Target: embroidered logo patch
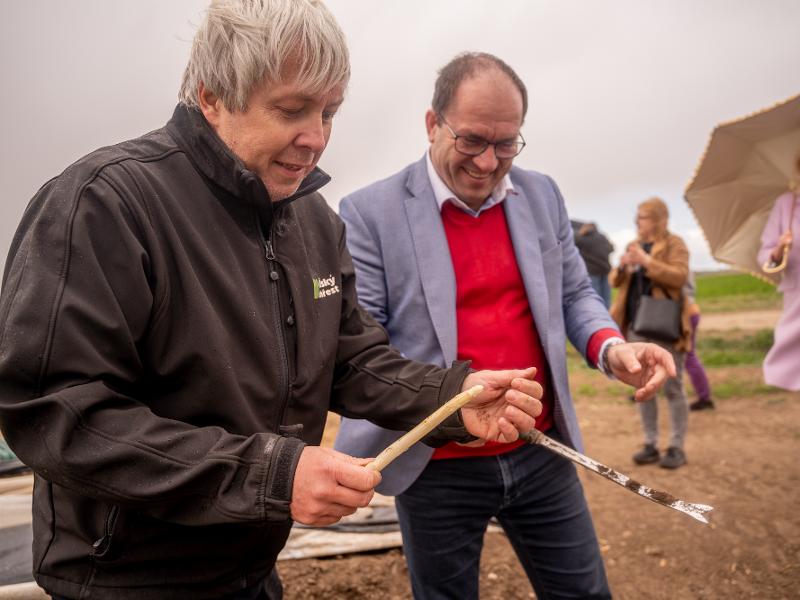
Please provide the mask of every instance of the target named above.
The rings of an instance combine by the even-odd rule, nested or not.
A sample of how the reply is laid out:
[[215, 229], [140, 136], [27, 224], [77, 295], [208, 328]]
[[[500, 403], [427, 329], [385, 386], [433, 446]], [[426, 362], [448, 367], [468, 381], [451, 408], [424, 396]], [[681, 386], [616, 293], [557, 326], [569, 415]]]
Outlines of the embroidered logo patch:
[[340, 289], [338, 284], [336, 284], [336, 279], [331, 273], [326, 277], [322, 278], [318, 277], [312, 278], [313, 290], [313, 296], [315, 300], [340, 293]]

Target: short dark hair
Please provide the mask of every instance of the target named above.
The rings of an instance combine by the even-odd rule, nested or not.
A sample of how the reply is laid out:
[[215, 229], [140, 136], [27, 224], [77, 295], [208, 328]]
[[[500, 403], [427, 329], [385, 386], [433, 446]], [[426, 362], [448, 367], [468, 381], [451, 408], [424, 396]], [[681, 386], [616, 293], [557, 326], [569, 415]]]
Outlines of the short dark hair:
[[462, 52], [439, 70], [435, 86], [431, 109], [438, 115], [442, 115], [449, 106], [458, 87], [463, 81], [479, 73], [492, 69], [497, 69], [508, 76], [519, 90], [522, 96], [523, 107], [522, 116], [523, 122], [527, 112], [528, 104], [527, 90], [525, 85], [513, 69], [505, 62], [492, 54], [481, 52]]

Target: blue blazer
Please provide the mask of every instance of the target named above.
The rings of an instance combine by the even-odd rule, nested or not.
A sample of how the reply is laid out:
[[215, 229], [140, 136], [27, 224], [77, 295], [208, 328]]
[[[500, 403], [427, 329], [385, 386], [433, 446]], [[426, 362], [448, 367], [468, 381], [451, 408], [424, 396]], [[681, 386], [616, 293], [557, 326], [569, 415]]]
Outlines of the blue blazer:
[[[447, 241], [424, 158], [398, 173], [343, 198], [339, 212], [347, 227], [347, 244], [356, 268], [359, 302], [387, 329], [392, 344], [408, 357], [441, 366], [450, 365], [457, 357], [456, 304], [456, 285]], [[572, 230], [562, 197], [551, 177], [512, 166], [509, 176], [518, 195], [508, 195], [503, 204], [512, 242], [538, 333], [551, 371], [555, 404], [553, 413], [555, 426], [565, 442], [580, 450], [582, 442], [568, 384], [565, 341], [567, 337], [584, 356], [590, 336], [601, 328], [616, 328], [599, 296], [592, 290], [584, 264], [574, 244]], [[383, 429], [369, 422], [343, 418], [334, 448], [354, 456], [369, 457], [376, 455], [403, 433]], [[383, 471], [383, 480], [376, 490], [389, 496], [401, 493], [417, 478], [429, 460], [433, 449], [418, 443]]]

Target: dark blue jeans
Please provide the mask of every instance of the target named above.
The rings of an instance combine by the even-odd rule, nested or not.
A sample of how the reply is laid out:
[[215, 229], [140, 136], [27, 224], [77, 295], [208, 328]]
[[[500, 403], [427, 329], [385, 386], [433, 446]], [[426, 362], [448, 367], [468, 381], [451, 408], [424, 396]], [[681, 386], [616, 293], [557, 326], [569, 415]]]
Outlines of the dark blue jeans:
[[484, 533], [491, 518], [496, 517], [503, 527], [540, 600], [560, 598], [611, 598], [596, 536], [580, 482], [572, 463], [537, 446], [526, 445], [501, 456], [432, 460], [414, 484], [395, 499], [414, 596], [417, 600], [466, 599], [478, 598], [479, 562]]

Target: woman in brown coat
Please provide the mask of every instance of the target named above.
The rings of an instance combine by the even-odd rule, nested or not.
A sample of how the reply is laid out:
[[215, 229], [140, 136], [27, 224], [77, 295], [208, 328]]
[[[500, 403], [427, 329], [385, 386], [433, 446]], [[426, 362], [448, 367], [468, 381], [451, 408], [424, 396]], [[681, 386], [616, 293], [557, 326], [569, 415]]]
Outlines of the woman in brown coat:
[[[678, 375], [668, 380], [663, 389], [668, 401], [672, 430], [669, 446], [662, 457], [657, 446], [658, 429], [656, 396], [642, 402], [639, 406], [645, 437], [644, 448], [632, 456], [637, 465], [659, 462], [663, 468], [677, 468], [687, 462], [683, 448], [688, 422], [688, 404], [682, 381], [682, 375], [685, 352], [691, 348], [691, 329], [687, 305], [681, 291], [689, 272], [687, 247], [681, 238], [669, 232], [667, 228], [669, 213], [666, 205], [660, 198], [651, 198], [638, 205], [636, 220], [638, 238], [629, 244], [617, 268], [612, 271], [609, 277], [611, 285], [620, 289], [610, 311], [628, 341], [646, 341], [661, 345], [672, 352]], [[632, 327], [641, 297], [647, 295], [657, 298], [669, 298], [681, 303], [681, 315], [680, 336], [673, 342], [667, 342], [638, 334]]]

